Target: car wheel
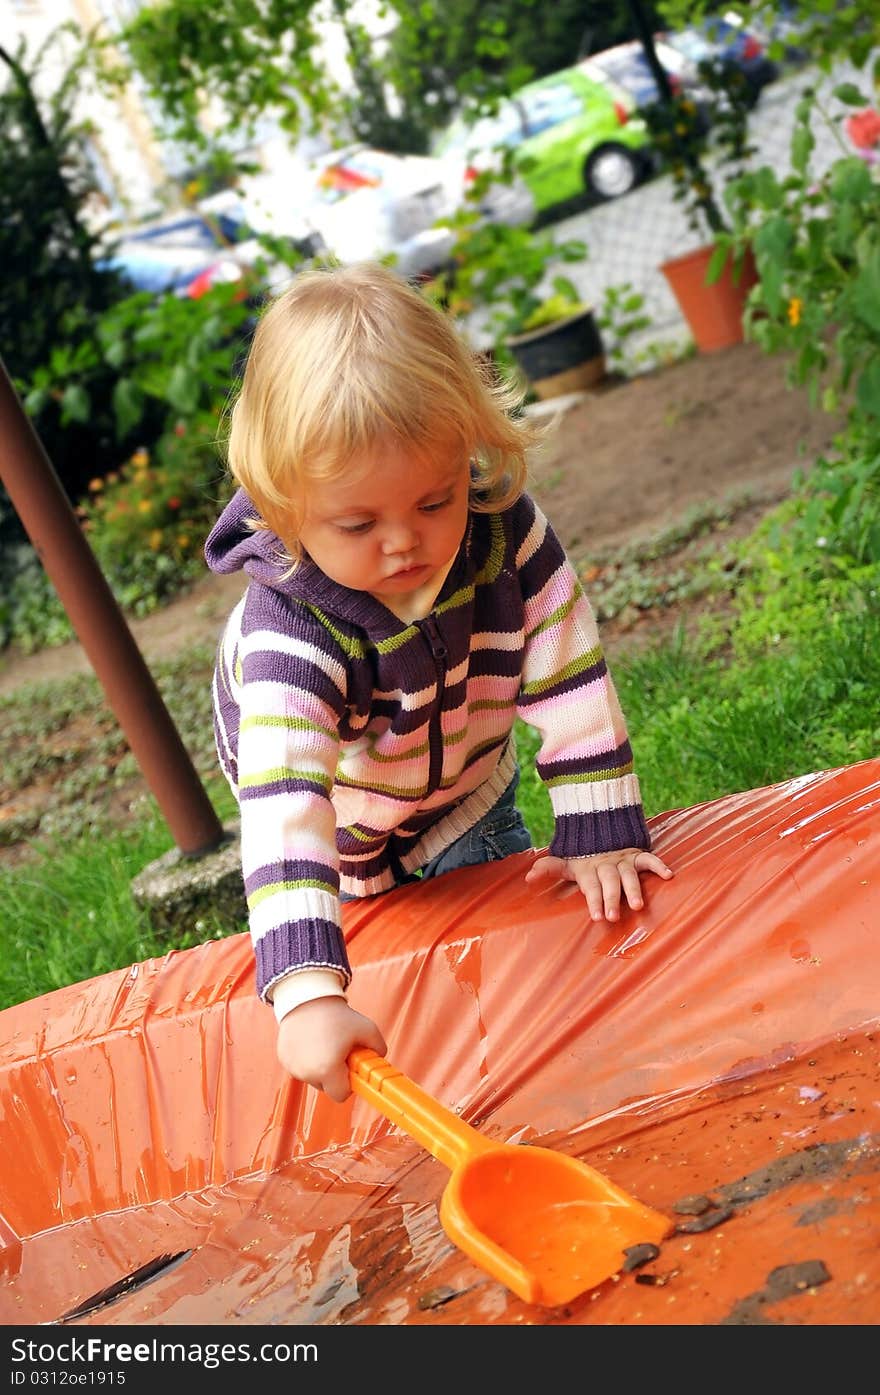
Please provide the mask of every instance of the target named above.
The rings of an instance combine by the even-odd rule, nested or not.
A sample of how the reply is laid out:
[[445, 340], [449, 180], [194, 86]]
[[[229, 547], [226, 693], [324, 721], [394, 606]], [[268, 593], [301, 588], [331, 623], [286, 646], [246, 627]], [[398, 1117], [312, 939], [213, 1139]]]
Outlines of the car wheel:
[[610, 144], [601, 147], [591, 155], [585, 166], [584, 179], [587, 192], [600, 199], [607, 200], [617, 198], [633, 189], [639, 181], [641, 173], [641, 164], [636, 154], [623, 145]]

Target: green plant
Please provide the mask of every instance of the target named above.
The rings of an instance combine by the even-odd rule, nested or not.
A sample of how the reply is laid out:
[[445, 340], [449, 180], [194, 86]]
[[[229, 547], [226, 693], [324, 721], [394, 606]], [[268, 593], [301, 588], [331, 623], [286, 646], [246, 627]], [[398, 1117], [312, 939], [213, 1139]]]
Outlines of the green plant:
[[[80, 342], [60, 341], [45, 364], [21, 388], [27, 409], [41, 433], [47, 418], [64, 430], [83, 422], [93, 431], [100, 422], [105, 444], [104, 458], [93, 460], [77, 510], [91, 547], [119, 604], [137, 616], [151, 611], [202, 571], [201, 545], [228, 487], [216, 440], [217, 422], [245, 346], [253, 311], [238, 298], [235, 286], [219, 285], [196, 301], [168, 295], [156, 300], [145, 292], [125, 298], [85, 326]], [[26, 650], [70, 639], [71, 629], [53, 588], [31, 554], [22, 553], [11, 568], [0, 606], [0, 643], [14, 639]]]
[[525, 227], [484, 221], [468, 206], [449, 221], [456, 231], [452, 267], [438, 278], [435, 292], [453, 318], [483, 316], [495, 349], [503, 349], [505, 340], [528, 329], [561, 320], [586, 308], [570, 278], [550, 274], [554, 263], [582, 262], [587, 256], [586, 244], [574, 238], [558, 243], [551, 232], [537, 232]]
[[643, 114], [664, 168], [672, 177], [674, 202], [680, 203], [690, 228], [713, 240], [730, 232], [730, 227], [713, 188], [713, 176], [719, 171], [732, 178], [725, 166], [739, 174], [754, 151], [748, 140], [748, 116], [752, 105], [745, 80], [739, 70], [729, 68], [717, 61], [703, 61], [698, 66], [699, 78], [709, 98], [699, 104], [687, 91], [673, 92], [643, 109]]
[[625, 369], [626, 362], [630, 338], [651, 325], [651, 318], [643, 313], [645, 298], [641, 292], [636, 291], [630, 281], [608, 287], [604, 291], [602, 306], [597, 316], [597, 324], [602, 331], [608, 362], [619, 370]]
[[[873, 169], [850, 150], [839, 128], [847, 113], [867, 104], [866, 95], [853, 82], [835, 86], [832, 96], [841, 106], [835, 112], [814, 88], [806, 90], [796, 108], [791, 145], [791, 169], [784, 177], [765, 166], [732, 182], [727, 192], [737, 238], [752, 240], [761, 285], [752, 292], [745, 319], [747, 334], [769, 352], [790, 352], [789, 381], [807, 388], [812, 400], [835, 412], [848, 400], [852, 413], [876, 421], [880, 415], [880, 183]], [[815, 174], [810, 166], [815, 143], [812, 124], [823, 118], [839, 138], [841, 154], [822, 174]]]

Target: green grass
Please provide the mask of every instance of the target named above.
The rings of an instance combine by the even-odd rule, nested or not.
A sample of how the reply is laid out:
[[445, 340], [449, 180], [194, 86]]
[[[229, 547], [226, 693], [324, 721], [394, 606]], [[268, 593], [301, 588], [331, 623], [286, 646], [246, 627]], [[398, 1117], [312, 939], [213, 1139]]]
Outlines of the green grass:
[[130, 893], [130, 881], [146, 866], [170, 847], [165, 821], [155, 812], [125, 832], [104, 832], [98, 840], [91, 834], [58, 842], [48, 841], [39, 845], [37, 857], [23, 865], [0, 873], [0, 1005], [7, 1006], [87, 978], [211, 938], [214, 927], [207, 921], [199, 931], [170, 938], [151, 928], [147, 915], [135, 905]]

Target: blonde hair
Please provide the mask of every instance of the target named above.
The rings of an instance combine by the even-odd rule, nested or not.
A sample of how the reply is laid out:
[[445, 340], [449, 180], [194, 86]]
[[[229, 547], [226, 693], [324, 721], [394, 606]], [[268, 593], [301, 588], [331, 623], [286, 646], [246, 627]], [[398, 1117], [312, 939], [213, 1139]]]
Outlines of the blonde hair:
[[303, 494], [310, 478], [333, 478], [344, 472], [353, 455], [391, 437], [412, 448], [415, 459], [436, 459], [441, 451], [472, 465], [471, 508], [491, 513], [509, 506], [523, 490], [527, 473], [526, 452], [537, 438], [536, 427], [520, 411], [523, 394], [472, 352], [447, 316], [393, 270], [378, 263], [366, 262], [343, 267], [314, 269], [301, 273], [261, 316], [252, 344], [239, 394], [231, 406], [227, 453], [230, 471], [259, 510], [254, 528], [269, 528], [283, 540], [292, 561], [301, 555], [298, 540]]

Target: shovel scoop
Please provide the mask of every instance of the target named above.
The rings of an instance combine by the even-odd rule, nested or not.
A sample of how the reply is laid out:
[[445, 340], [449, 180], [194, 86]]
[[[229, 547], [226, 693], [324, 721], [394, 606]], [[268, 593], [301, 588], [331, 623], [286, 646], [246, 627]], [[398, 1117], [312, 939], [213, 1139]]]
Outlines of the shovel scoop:
[[444, 1232], [470, 1259], [528, 1303], [550, 1306], [562, 1305], [620, 1271], [625, 1261], [625, 1249], [637, 1243], [658, 1243], [673, 1227], [668, 1217], [644, 1205], [584, 1163], [544, 1147], [493, 1143], [442, 1105], [376, 1052], [357, 1047], [348, 1058], [352, 1089], [421, 1144], [452, 1172], [441, 1197], [439, 1213]]

